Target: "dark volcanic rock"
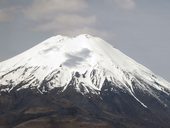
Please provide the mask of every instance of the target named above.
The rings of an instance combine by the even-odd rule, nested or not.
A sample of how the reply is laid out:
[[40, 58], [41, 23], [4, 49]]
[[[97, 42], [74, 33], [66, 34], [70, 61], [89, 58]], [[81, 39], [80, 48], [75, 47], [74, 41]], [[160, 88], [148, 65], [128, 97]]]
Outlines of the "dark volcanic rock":
[[[71, 88], [66, 89], [63, 93], [58, 93], [54, 90], [50, 92], [43, 94], [37, 93], [37, 90], [31, 90], [27, 89], [16, 92], [8, 93], [1, 94], [0, 99], [0, 126], [3, 128], [66, 128], [104, 128], [102, 127], [111, 128], [169, 128], [170, 126], [168, 122], [170, 120], [169, 116], [170, 112], [165, 109], [161, 110], [162, 114], [158, 112], [155, 106], [154, 111], [150, 108], [145, 108], [140, 104], [129, 94], [120, 90], [114, 88], [115, 92], [110, 90], [109, 83], [105, 82], [106, 85], [101, 89], [100, 95], [91, 95], [93, 94], [84, 95]], [[146, 98], [149, 101], [152, 100], [151, 96]], [[157, 103], [153, 100], [153, 103]], [[148, 101], [148, 106], [150, 105]], [[106, 91], [104, 90], [109, 89]]]

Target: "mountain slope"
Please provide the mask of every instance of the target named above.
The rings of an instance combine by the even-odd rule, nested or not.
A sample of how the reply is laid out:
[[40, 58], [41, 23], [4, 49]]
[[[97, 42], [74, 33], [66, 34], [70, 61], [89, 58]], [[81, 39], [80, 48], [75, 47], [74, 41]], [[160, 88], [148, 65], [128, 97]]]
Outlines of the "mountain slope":
[[[52, 37], [21, 54], [15, 57], [0, 63], [0, 102], [1, 114], [4, 121], [10, 122], [11, 126], [24, 127], [24, 124], [19, 124], [26, 121], [30, 125], [27, 121], [36, 119], [48, 117], [56, 119], [61, 118], [65, 119], [64, 114], [67, 118], [70, 114], [72, 118], [77, 116], [88, 124], [90, 124], [87, 127], [94, 125], [96, 128], [99, 123], [99, 127], [113, 127], [113, 124], [122, 127], [130, 127], [134, 124], [134, 127], [166, 127], [170, 126], [166, 121], [170, 121], [169, 113], [170, 115], [170, 85], [167, 81], [156, 75], [148, 69], [127, 56], [100, 38], [85, 34], [72, 38], [61, 36]], [[14, 113], [20, 113], [19, 119], [14, 120], [6, 118], [10, 115], [11, 117], [16, 116]], [[77, 124], [77, 117], [72, 123], [73, 126], [77, 127], [81, 124]], [[92, 120], [97, 122], [93, 124], [85, 119]], [[49, 119], [45, 119], [49, 125]], [[8, 106], [5, 109], [4, 106]], [[119, 120], [125, 120], [123, 122]], [[24, 116], [21, 120], [20, 118]]]

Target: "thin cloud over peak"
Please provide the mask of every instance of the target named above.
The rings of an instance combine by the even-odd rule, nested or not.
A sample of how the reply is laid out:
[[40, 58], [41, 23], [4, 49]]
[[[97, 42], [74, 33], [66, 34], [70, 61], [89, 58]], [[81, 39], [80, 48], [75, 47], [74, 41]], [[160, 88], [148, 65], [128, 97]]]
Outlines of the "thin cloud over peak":
[[118, 6], [119, 7], [122, 9], [129, 10], [133, 10], [134, 9], [136, 5], [135, 0], [114, 0], [114, 1]]
[[62, 12], [63, 13], [69, 13], [73, 12], [72, 13], [83, 10], [83, 9], [87, 8], [87, 4], [85, 0], [34, 0], [31, 4], [31, 5], [26, 8], [26, 11], [24, 8], [24, 12], [28, 19], [29, 18], [33, 20], [39, 20], [37, 19], [42, 18], [46, 15], [54, 15], [54, 14]]
[[59, 33], [66, 34], [66, 35], [71, 32], [69, 32], [70, 30], [73, 34], [78, 33], [91, 33], [91, 31], [95, 31], [95, 34], [98, 30], [94, 27], [97, 20], [96, 14], [92, 14], [86, 13], [88, 9], [89, 5], [88, 1], [86, 0], [38, 0], [33, 0], [33, 2], [29, 5], [27, 5], [26, 10], [24, 7], [23, 10], [26, 19], [30, 20], [30, 22], [33, 22], [37, 25], [32, 29], [36, 31], [46, 32]]
[[0, 9], [0, 22], [5, 22], [10, 20], [12, 16], [12, 10], [14, 9], [10, 8], [6, 8], [4, 9]]
[[46, 21], [40, 25], [39, 24], [37, 28], [38, 30], [47, 31], [57, 31], [55, 30], [61, 31], [69, 29], [80, 28], [83, 26], [88, 26], [93, 25], [96, 21], [96, 17], [94, 16], [88, 16], [84, 17], [80, 15], [74, 14], [66, 14], [60, 15], [60, 14], [55, 17], [57, 18], [53, 18], [48, 21]]

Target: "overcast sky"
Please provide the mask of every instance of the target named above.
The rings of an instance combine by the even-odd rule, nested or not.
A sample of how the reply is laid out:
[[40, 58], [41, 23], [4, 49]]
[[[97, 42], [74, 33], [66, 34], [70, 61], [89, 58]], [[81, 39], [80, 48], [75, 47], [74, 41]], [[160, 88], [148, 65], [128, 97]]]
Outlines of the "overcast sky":
[[147, 67], [157, 74], [158, 74], [170, 81], [170, 0], [0, 0], [0, 61], [10, 58], [28, 49], [41, 42], [47, 38], [58, 34], [63, 35], [75, 36], [82, 33], [86, 33], [101, 37], [129, 56]]

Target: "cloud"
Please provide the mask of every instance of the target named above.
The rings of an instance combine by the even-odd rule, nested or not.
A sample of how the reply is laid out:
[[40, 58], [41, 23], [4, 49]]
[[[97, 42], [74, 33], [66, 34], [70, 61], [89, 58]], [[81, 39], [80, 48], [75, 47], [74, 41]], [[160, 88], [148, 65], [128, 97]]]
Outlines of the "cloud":
[[63, 13], [67, 13], [80, 11], [88, 7], [87, 6], [86, 0], [34, 0], [32, 4], [26, 8], [26, 11], [24, 8], [24, 12], [27, 17], [33, 20], [38, 20], [45, 17], [45, 18], [48, 17], [53, 16], [58, 13], [62, 12]]
[[94, 24], [96, 21], [96, 17], [94, 16], [86, 16], [88, 17], [77, 15], [62, 15], [58, 16], [56, 20], [57, 22], [57, 23], [65, 25], [68, 27], [70, 26], [85, 25]]
[[26, 18], [30, 20], [31, 22], [35, 22], [35, 26], [36, 25], [33, 29], [37, 31], [46, 32], [51, 32], [61, 34], [69, 35], [73, 35], [83, 33], [92, 33], [94, 34], [96, 30], [93, 28], [95, 25], [97, 20], [95, 15], [87, 14], [86, 13], [88, 9], [88, 5], [87, 0], [34, 0], [30, 5], [26, 7], [26, 10], [24, 7], [24, 13]]
[[9, 21], [11, 16], [11, 9], [0, 9], [0, 22], [2, 22]]
[[87, 0], [33, 0], [33, 2], [25, 7], [23, 9], [23, 15], [24, 13], [26, 19], [30, 21], [30, 23], [35, 25], [32, 29], [33, 31], [48, 32], [55, 34], [58, 34], [70, 36], [74, 36], [78, 35], [82, 33], [85, 33], [106, 38], [108, 37], [109, 33], [98, 28], [96, 24], [100, 22], [95, 14], [91, 13], [88, 12], [90, 5], [89, 7], [90, 2]]
[[[84, 34], [90, 34], [95, 36], [99, 36], [105, 39], [110, 39], [109, 35], [113, 34], [107, 31], [109, 30], [104, 30], [99, 26], [100, 22], [98, 15], [95, 14], [90, 11], [92, 6], [90, 6], [91, 1], [85, 0], [32, 0], [26, 4], [18, 4], [10, 5], [3, 9], [0, 9], [0, 22], [13, 21], [11, 20], [17, 21], [18, 19], [23, 21], [30, 25], [30, 31], [37, 32], [52, 34], [58, 35], [58, 34], [70, 36], [75, 36], [83, 33]], [[114, 0], [112, 0], [113, 3]]]
[[90, 27], [85, 27], [87, 26], [78, 28], [73, 29], [75, 28], [70, 29], [66, 29], [62, 31], [61, 32], [60, 34], [62, 34], [62, 33], [66, 35], [71, 36], [75, 36], [81, 34], [88, 34], [96, 36], [100, 36], [100, 37], [105, 39], [109, 39], [111, 35], [115, 36], [115, 35], [107, 31], [101, 30], [96, 28]]
[[133, 10], [134, 9], [136, 5], [135, 0], [114, 0], [115, 3], [121, 8], [127, 10]]
[[53, 19], [51, 19], [40, 25], [36, 28], [37, 30], [48, 31], [55, 31], [53, 32], [59, 31], [63, 31], [71, 29], [82, 28], [82, 26], [89, 26], [93, 24], [95, 24], [96, 20], [96, 17], [94, 16], [88, 16], [84, 17], [80, 15], [72, 14], [62, 14], [64, 15], [60, 15]]
[[6, 22], [11, 21], [16, 19], [16, 13], [17, 15], [20, 11], [20, 6], [7, 6], [9, 7], [0, 8], [0, 22]]

